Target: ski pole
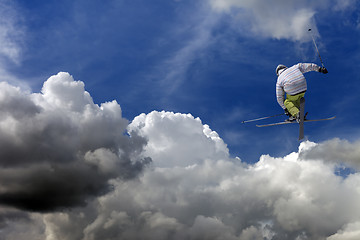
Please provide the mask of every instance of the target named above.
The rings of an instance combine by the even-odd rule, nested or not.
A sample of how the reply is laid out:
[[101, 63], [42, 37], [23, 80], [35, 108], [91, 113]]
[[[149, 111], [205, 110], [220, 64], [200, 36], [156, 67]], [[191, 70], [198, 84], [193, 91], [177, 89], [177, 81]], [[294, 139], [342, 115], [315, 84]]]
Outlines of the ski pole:
[[280, 114], [278, 114], [270, 116], [257, 118], [255, 119], [247, 120], [240, 122], [243, 123], [244, 123], [256, 121], [270, 118], [284, 115], [286, 114], [284, 113]]
[[310, 32], [313, 42], [318, 54], [320, 61], [322, 65], [323, 68], [324, 66], [323, 61], [322, 60], [317, 46], [313, 35], [311, 31], [311, 27], [308, 31]]

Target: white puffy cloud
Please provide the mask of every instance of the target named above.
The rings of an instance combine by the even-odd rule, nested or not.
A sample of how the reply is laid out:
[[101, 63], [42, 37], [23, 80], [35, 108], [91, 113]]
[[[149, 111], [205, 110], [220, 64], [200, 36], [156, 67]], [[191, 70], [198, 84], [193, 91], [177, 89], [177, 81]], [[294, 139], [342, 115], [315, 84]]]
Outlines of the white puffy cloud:
[[[144, 149], [144, 153], [153, 159], [152, 168], [148, 168], [137, 178], [129, 181], [111, 180], [115, 190], [91, 202], [86, 208], [67, 213], [67, 222], [80, 222], [82, 227], [65, 224], [67, 239], [235, 239], [337, 239], [343, 236], [358, 236], [358, 226], [360, 210], [358, 203], [360, 199], [360, 175], [355, 173], [343, 178], [335, 174], [336, 163], [327, 161], [326, 158], [304, 158], [308, 152], [312, 151], [319, 145], [311, 142], [302, 142], [298, 152], [294, 152], [282, 158], [274, 158], [265, 154], [255, 165], [248, 165], [237, 159], [230, 158], [226, 146], [219, 136], [197, 118], [187, 114], [154, 111], [148, 114], [142, 114], [133, 120], [128, 129], [148, 139], [148, 144]], [[46, 226], [47, 232], [56, 227], [59, 240], [62, 233], [59, 224], [54, 224], [58, 219], [54, 214], [53, 219], [47, 218]], [[76, 233], [77, 238], [69, 236], [70, 231]], [[83, 215], [81, 221], [78, 216], [80, 211]]]
[[346, 140], [343, 140], [336, 138], [324, 142], [320, 144], [316, 144], [307, 150], [302, 153], [302, 157], [306, 159], [325, 159], [329, 162], [340, 164], [344, 164], [349, 167], [357, 169], [359, 172], [360, 168], [360, 141], [352, 143]]
[[160, 167], [171, 167], [180, 166], [184, 167], [202, 162], [207, 159], [226, 159], [230, 156], [226, 145], [216, 132], [211, 130], [207, 124], [203, 125], [199, 118], [195, 118], [190, 114], [184, 114], [161, 111], [160, 113], [155, 111], [148, 114], [142, 114], [136, 117], [128, 127], [129, 130], [135, 132], [149, 140], [145, 150], [144, 154], [154, 156], [156, 160], [154, 164]]
[[[31, 135], [16, 136], [18, 126], [5, 125], [5, 118], [23, 122], [27, 126], [37, 124], [24, 121], [35, 117], [41, 126], [62, 117], [69, 122], [74, 135], [70, 135], [63, 124], [61, 133], [56, 132], [60, 139], [46, 135], [50, 142], [63, 144], [62, 150], [72, 153], [72, 146], [77, 146], [76, 156], [83, 152], [80, 158], [42, 159], [41, 164], [30, 156], [26, 162], [20, 159], [16, 162], [2, 162], [0, 192], [10, 191], [12, 186], [20, 190], [19, 182], [24, 183], [24, 179], [38, 185], [42, 179], [57, 182], [40, 171], [40, 166], [56, 176], [66, 177], [70, 175], [64, 168], [51, 172], [47, 162], [60, 166], [74, 166], [81, 179], [70, 180], [87, 204], [82, 206], [76, 205], [69, 210], [42, 214], [4, 208], [0, 224], [0, 236], [6, 240], [17, 237], [14, 231], [23, 232], [31, 226], [32, 232], [31, 239], [44, 239], [49, 240], [66, 239], [70, 240], [115, 239], [239, 239], [243, 240], [258, 239], [359, 239], [360, 206], [360, 174], [355, 172], [344, 178], [334, 173], [339, 163], [356, 163], [358, 144], [336, 139], [322, 143], [302, 142], [297, 151], [280, 158], [263, 155], [256, 164], [250, 165], [230, 156], [226, 145], [217, 133], [199, 119], [189, 114], [155, 111], [137, 116], [129, 125], [121, 116], [121, 108], [114, 102], [96, 106], [83, 88], [83, 83], [74, 81], [64, 72], [50, 78], [44, 86], [63, 83], [59, 88], [43, 90], [41, 94], [23, 94], [19, 89], [6, 85], [2, 86], [7, 97], [2, 99], [15, 99], [2, 104], [0, 109], [7, 115], [0, 120], [5, 127], [0, 129], [9, 136], [0, 140], [16, 145], [21, 150], [25, 147], [21, 139], [35, 139], [37, 143], [47, 144]], [[93, 198], [80, 187], [83, 180], [92, 183], [100, 180], [113, 187], [103, 194], [95, 193]], [[148, 156], [153, 160], [148, 168], [138, 168], [133, 159], [143, 159]], [[96, 134], [97, 140], [85, 136], [89, 128], [102, 127]], [[55, 92], [67, 85], [76, 98]], [[16, 112], [11, 110], [15, 102], [29, 104]], [[125, 177], [129, 172], [138, 177]], [[41, 173], [37, 181], [33, 173]], [[120, 126], [118, 132], [113, 133], [115, 126]], [[15, 177], [14, 173], [30, 177]], [[89, 166], [95, 167], [96, 172], [91, 172]], [[130, 136], [123, 135], [126, 128]], [[40, 150], [50, 153], [46, 147]], [[29, 170], [19, 166], [30, 166]]]

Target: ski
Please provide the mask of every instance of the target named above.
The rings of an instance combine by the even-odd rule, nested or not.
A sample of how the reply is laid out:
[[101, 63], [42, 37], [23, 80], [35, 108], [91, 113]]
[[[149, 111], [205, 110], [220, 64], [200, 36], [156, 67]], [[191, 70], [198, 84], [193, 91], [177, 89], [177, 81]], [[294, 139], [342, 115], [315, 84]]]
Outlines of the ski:
[[[258, 127], [264, 127], [273, 126], [289, 124], [298, 123], [295, 121], [285, 121], [281, 122], [273, 123], [270, 124], [256, 125]], [[306, 119], [305, 118], [304, 123], [308, 122], [325, 121], [332, 120], [336, 118], [336, 116], [334, 116], [332, 117], [320, 119]]]
[[299, 131], [299, 141], [303, 139], [304, 137], [304, 116], [305, 102], [305, 98], [302, 97], [300, 100], [300, 114]]
[[273, 118], [279, 116], [285, 115], [285, 113], [281, 113], [283, 114], [278, 114], [270, 116], [262, 117], [254, 119], [249, 120], [245, 120], [240, 123], [245, 123], [257, 121], [266, 119], [271, 118]]

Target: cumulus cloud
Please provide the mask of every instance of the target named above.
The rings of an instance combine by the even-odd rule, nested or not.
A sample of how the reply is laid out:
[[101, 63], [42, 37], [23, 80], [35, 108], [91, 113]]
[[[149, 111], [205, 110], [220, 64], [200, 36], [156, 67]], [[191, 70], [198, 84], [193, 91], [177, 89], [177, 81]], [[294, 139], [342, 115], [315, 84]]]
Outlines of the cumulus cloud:
[[[360, 199], [360, 174], [356, 171], [345, 178], [334, 173], [339, 163], [356, 163], [358, 144], [335, 139], [324, 143], [302, 142], [297, 151], [280, 158], [263, 155], [257, 163], [250, 165], [230, 156], [227, 146], [218, 134], [199, 119], [189, 114], [155, 111], [137, 116], [129, 125], [121, 116], [121, 110], [117, 103], [108, 103], [98, 106], [93, 103], [89, 94], [83, 90], [83, 82], [75, 81], [67, 73], [60, 73], [48, 80], [40, 94], [25, 94], [16, 88], [7, 85], [1, 86], [6, 94], [20, 103], [28, 101], [26, 111], [12, 112], [10, 107], [1, 107], [7, 117], [2, 119], [1, 132], [7, 134], [8, 145], [7, 149], [27, 149], [21, 139], [26, 139], [32, 148], [39, 146], [37, 150], [29, 153], [26, 159], [19, 153], [17, 161], [2, 161], [1, 188], [2, 195], [12, 191], [18, 194], [15, 199], [24, 199], [23, 192], [51, 188], [43, 185], [56, 186], [60, 190], [52, 192], [60, 199], [68, 194], [70, 188], [77, 198], [72, 203], [78, 203], [86, 199], [87, 205], [68, 205], [72, 209], [42, 214], [29, 212], [3, 207], [0, 222], [0, 236], [7, 240], [15, 238], [31, 227], [31, 239], [57, 240], [128, 239], [239, 239], [243, 240], [258, 239], [310, 239], [347, 240], [359, 238], [360, 209], [358, 203]], [[47, 141], [40, 141], [36, 129], [56, 128], [48, 123], [62, 118], [61, 139], [57, 130], [52, 130], [55, 134], [45, 134]], [[5, 119], [27, 123], [20, 130], [25, 130], [27, 126], [35, 126], [20, 136], [17, 124], [7, 125]], [[89, 128], [101, 127], [95, 135], [87, 135]], [[142, 167], [147, 156], [153, 160], [146, 169]], [[57, 158], [50, 158], [50, 153], [63, 153], [66, 157], [56, 154]], [[70, 128], [63, 122], [70, 123], [71, 131], [65, 131]], [[69, 95], [61, 94], [66, 88]], [[127, 130], [131, 136], [122, 135]], [[33, 139], [37, 144], [32, 144], [28, 139]], [[107, 189], [108, 183], [112, 186], [111, 190]], [[69, 179], [72, 184], [66, 183], [65, 179]], [[7, 105], [15, 105], [10, 100]]]
[[305, 159], [325, 159], [329, 162], [340, 164], [344, 164], [349, 167], [354, 168], [358, 171], [360, 171], [360, 143], [359, 141], [352, 143], [346, 140], [343, 140], [336, 138], [324, 142], [320, 144], [315, 144], [306, 151], [301, 154], [301, 157]]
[[[255, 165], [244, 164], [240, 159], [230, 157], [226, 145], [218, 135], [199, 119], [187, 114], [154, 111], [148, 114], [142, 114], [134, 119], [127, 129], [133, 133], [149, 140], [142, 153], [153, 159], [152, 168], [146, 168], [138, 178], [126, 180], [112, 178], [113, 191], [94, 199], [86, 206], [63, 212], [46, 214], [42, 222], [38, 222], [38, 231], [43, 229], [43, 235], [47, 240], [64, 239], [195, 239], [239, 239], [243, 240], [256, 239], [354, 239], [359, 238], [360, 209], [358, 205], [360, 198], [360, 173], [354, 173], [345, 178], [334, 174], [337, 162], [329, 161], [327, 155], [318, 154], [316, 158], [307, 156], [321, 144], [306, 142], [301, 143], [298, 151], [281, 158], [274, 158], [264, 154]], [[344, 152], [355, 147], [337, 149]]]
[[94, 104], [89, 93], [84, 90], [84, 82], [76, 81], [67, 73], [62, 72], [49, 78], [44, 84], [41, 93], [27, 93], [5, 82], [0, 82], [0, 204], [7, 205], [27, 210], [40, 211], [50, 211], [61, 208], [85, 204], [88, 198], [106, 193], [109, 189], [108, 180], [114, 178], [131, 178], [137, 175], [142, 169], [143, 164], [150, 161], [148, 158], [138, 159], [138, 154], [146, 143], [145, 139], [134, 134], [130, 137], [125, 134], [128, 121], [122, 117], [121, 109], [116, 101], [104, 103], [100, 105]]
[[129, 130], [147, 138], [149, 142], [145, 148], [144, 154], [154, 156], [156, 160], [155, 165], [159, 167], [174, 167], [179, 166], [184, 167], [200, 163], [207, 159], [213, 158], [226, 159], [230, 156], [227, 146], [215, 131], [212, 131], [208, 125], [203, 125], [200, 118], [195, 118], [190, 114], [184, 114], [168, 112], [163, 111], [159, 112], [155, 111], [148, 114], [142, 114], [136, 117], [128, 127]]

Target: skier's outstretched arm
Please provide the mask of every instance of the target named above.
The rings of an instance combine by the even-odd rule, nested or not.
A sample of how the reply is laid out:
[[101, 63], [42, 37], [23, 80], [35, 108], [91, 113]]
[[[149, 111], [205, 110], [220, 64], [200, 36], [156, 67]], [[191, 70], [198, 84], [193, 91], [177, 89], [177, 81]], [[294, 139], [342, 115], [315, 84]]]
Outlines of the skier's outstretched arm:
[[298, 65], [301, 72], [304, 73], [312, 71], [315, 71], [320, 72], [325, 74], [328, 73], [327, 69], [325, 67], [321, 67], [316, 64], [312, 63], [299, 63]]

